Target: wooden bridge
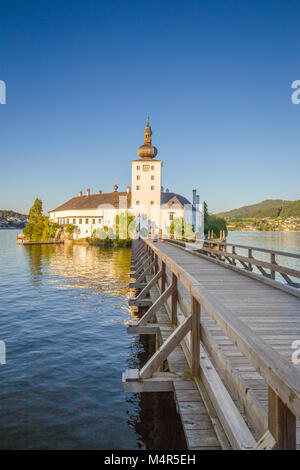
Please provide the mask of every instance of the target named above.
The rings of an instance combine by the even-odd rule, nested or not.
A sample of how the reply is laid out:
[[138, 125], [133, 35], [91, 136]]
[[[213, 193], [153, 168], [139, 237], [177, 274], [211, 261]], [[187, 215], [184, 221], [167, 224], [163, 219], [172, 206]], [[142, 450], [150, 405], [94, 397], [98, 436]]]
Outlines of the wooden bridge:
[[[300, 449], [300, 317], [300, 290], [297, 281], [300, 276], [300, 271], [277, 263], [288, 257], [297, 263], [300, 255], [251, 247], [221, 243], [217, 247], [214, 241], [199, 245], [168, 240], [158, 242], [143, 239], [132, 242], [132, 277], [136, 281], [129, 286], [140, 291], [136, 298], [130, 299], [130, 305], [139, 306], [142, 316], [127, 328], [129, 334], [156, 334], [157, 348], [155, 353], [140, 370], [129, 369], [124, 372], [122, 377], [124, 389], [131, 392], [173, 391], [189, 449], [239, 449], [243, 450]], [[261, 254], [263, 259], [254, 258], [255, 251]], [[286, 283], [278, 281], [281, 277]]]

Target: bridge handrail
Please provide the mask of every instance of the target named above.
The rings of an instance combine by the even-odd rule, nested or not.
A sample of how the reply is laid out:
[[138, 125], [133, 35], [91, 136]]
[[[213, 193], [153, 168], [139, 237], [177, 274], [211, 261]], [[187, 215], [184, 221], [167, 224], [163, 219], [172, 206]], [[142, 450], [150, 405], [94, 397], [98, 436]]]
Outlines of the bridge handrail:
[[[271, 250], [258, 247], [229, 243], [226, 243], [218, 240], [197, 239], [189, 245], [194, 247], [195, 251], [203, 252], [209, 256], [213, 256], [234, 266], [238, 260], [243, 268], [248, 271], [253, 271], [253, 266], [256, 266], [262, 275], [275, 281], [275, 273], [277, 272], [286, 282], [290, 286], [295, 288], [300, 287], [300, 284], [293, 281], [289, 276], [296, 278], [300, 278], [300, 271], [296, 269], [276, 263], [276, 255], [290, 257], [294, 259], [300, 259], [300, 254], [286, 252], [275, 250]], [[270, 254], [270, 262], [259, 259], [253, 256], [254, 251], [262, 252]], [[185, 240], [193, 240], [191, 239], [170, 239], [171, 242], [180, 244], [185, 243], [190, 243]], [[248, 249], [248, 255], [240, 255], [234, 250], [237, 248]], [[232, 253], [227, 250], [228, 246], [232, 247]], [[264, 268], [270, 269], [270, 273], [266, 272]], [[208, 247], [204, 245], [210, 245]]]
[[[250, 249], [254, 251], [265, 252], [265, 253], [274, 254], [281, 256], [291, 257], [293, 258], [300, 259], [300, 254], [296, 253], [287, 252], [283, 251], [270, 249], [266, 249], [261, 247], [251, 246], [238, 244], [225, 242], [220, 241], [216, 239], [199, 239], [185, 238], [185, 240], [190, 240], [190, 242], [204, 242], [210, 244], [217, 244], [221, 246], [229, 246], [244, 249]], [[178, 241], [182, 241], [179, 238]]]
[[158, 246], [150, 240], [143, 239], [144, 243], [155, 253], [185, 287], [196, 300], [216, 322], [226, 335], [248, 359], [257, 372], [265, 379], [267, 383], [294, 415], [300, 418], [300, 371], [258, 336], [253, 334], [253, 331], [242, 321], [233, 314], [230, 309], [224, 306], [205, 288], [194, 277], [189, 274], [172, 259], [167, 255], [159, 250]]

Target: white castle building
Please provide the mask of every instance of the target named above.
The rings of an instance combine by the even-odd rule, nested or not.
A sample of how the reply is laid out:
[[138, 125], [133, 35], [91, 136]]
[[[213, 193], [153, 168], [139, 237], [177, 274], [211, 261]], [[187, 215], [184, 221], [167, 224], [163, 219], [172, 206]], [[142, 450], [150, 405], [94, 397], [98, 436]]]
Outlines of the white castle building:
[[192, 225], [195, 233], [200, 233], [202, 225], [202, 212], [199, 202], [199, 198], [194, 188], [193, 193], [193, 202], [191, 203], [184, 197], [176, 193], [162, 190], [162, 161], [155, 159], [158, 152], [151, 142], [152, 131], [148, 121], [144, 133], [144, 144], [138, 148], [138, 154], [140, 158], [131, 162], [132, 168], [131, 187], [127, 186], [126, 191], [120, 193], [116, 184], [113, 192], [103, 194], [100, 189], [97, 194], [91, 194], [88, 188], [84, 196], [81, 190], [78, 196], [73, 198], [49, 212], [49, 219], [63, 225], [73, 224], [77, 227], [73, 236], [77, 239], [89, 237], [96, 233], [98, 229], [102, 229], [106, 227], [114, 227], [117, 215], [127, 211], [136, 217], [137, 226], [145, 233], [167, 235], [171, 222], [179, 218]]

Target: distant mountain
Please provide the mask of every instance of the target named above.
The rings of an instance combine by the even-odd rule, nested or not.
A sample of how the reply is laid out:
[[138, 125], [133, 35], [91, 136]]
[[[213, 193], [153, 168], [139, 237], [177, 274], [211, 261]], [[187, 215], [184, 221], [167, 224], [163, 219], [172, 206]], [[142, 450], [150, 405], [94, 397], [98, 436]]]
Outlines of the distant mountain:
[[283, 208], [281, 215], [281, 216], [286, 217], [293, 216], [300, 217], [300, 200], [296, 200], [298, 201], [294, 201], [284, 207]]
[[253, 218], [276, 217], [280, 216], [284, 217], [295, 216], [300, 216], [300, 200], [294, 201], [278, 200], [266, 200], [256, 204], [245, 206], [225, 212], [218, 213], [217, 215], [221, 217], [230, 218]]
[[12, 210], [1, 210], [0, 208], [0, 217], [5, 217], [3, 218], [10, 217], [15, 217], [21, 219], [27, 219], [28, 217], [28, 215], [26, 215], [16, 212]]

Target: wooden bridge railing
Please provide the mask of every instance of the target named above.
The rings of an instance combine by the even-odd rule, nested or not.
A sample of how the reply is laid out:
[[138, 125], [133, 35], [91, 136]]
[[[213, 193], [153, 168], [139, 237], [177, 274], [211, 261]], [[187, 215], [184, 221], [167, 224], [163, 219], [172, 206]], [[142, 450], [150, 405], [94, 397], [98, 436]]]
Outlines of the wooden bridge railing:
[[[187, 246], [196, 251], [224, 262], [236, 267], [238, 262], [240, 267], [249, 272], [253, 272], [253, 267], [255, 266], [262, 276], [275, 281], [276, 273], [284, 279], [289, 286], [299, 288], [300, 284], [291, 279], [290, 275], [295, 278], [300, 278], [300, 271], [289, 267], [280, 265], [276, 260], [277, 256], [289, 258], [296, 260], [300, 260], [300, 254], [281, 251], [277, 250], [273, 250], [250, 246], [223, 242], [216, 240], [203, 240], [197, 239], [196, 241], [192, 240], [186, 243], [179, 240], [169, 240], [170, 242]], [[257, 252], [262, 253], [269, 257], [269, 261], [258, 259], [253, 254]], [[246, 252], [243, 254], [238, 254], [235, 249]]]
[[[202, 362], [210, 363], [209, 350], [212, 354], [217, 353], [217, 346], [208, 343], [206, 327], [201, 325], [201, 309], [205, 310], [256, 370], [265, 380], [269, 388], [269, 404], [267, 421], [264, 421], [263, 414], [259, 416], [260, 422], [256, 429], [265, 433], [256, 445], [245, 423], [234, 408], [226, 406], [226, 396], [230, 397], [225, 389], [214, 402], [215, 408], [219, 409], [221, 420], [231, 443], [234, 448], [245, 448], [254, 447], [260, 449], [296, 449], [296, 417], [300, 419], [300, 375], [298, 370], [258, 336], [250, 328], [223, 305], [206, 289], [172, 259], [160, 250], [156, 244], [149, 240], [144, 239], [139, 241], [133, 260], [137, 274], [132, 275], [137, 279], [135, 286], [145, 286], [137, 298], [132, 301], [137, 306], [155, 284], [159, 287], [160, 295], [138, 322], [131, 325], [128, 330], [135, 333], [155, 332], [158, 326], [150, 322], [160, 308], [169, 302], [171, 321], [174, 326], [174, 331], [142, 368], [140, 371], [127, 371], [127, 380], [146, 381], [150, 379], [171, 353], [186, 337], [190, 332], [190, 339], [187, 343], [192, 373], [195, 380], [199, 377], [207, 384], [212, 379], [208, 376], [210, 367], [202, 367]], [[183, 300], [179, 287], [181, 283], [190, 294], [190, 304]], [[147, 285], [139, 283], [152, 274], [152, 278]], [[227, 251], [217, 250], [216, 256], [227, 256]], [[215, 387], [222, 387], [222, 383], [214, 375]], [[245, 402], [251, 412], [251, 402], [247, 402], [247, 389], [245, 389]], [[266, 251], [273, 255], [282, 253], [269, 250], [258, 249], [258, 251]], [[232, 428], [234, 421], [238, 429], [233, 432]], [[183, 314], [183, 318], [179, 319], [178, 310]], [[273, 261], [269, 267], [277, 268]], [[259, 410], [253, 409], [253, 417]], [[205, 355], [200, 358], [200, 349]], [[155, 380], [164, 380], [155, 376]], [[215, 252], [212, 248], [208, 253]], [[252, 257], [250, 264], [254, 264]]]

